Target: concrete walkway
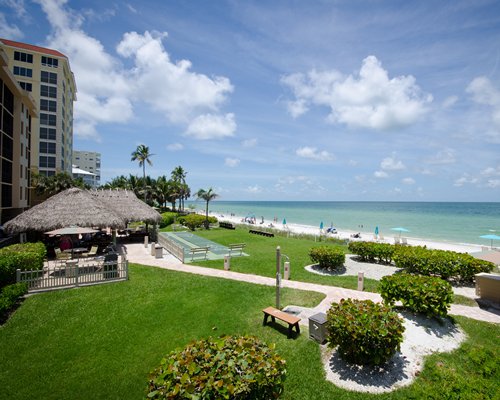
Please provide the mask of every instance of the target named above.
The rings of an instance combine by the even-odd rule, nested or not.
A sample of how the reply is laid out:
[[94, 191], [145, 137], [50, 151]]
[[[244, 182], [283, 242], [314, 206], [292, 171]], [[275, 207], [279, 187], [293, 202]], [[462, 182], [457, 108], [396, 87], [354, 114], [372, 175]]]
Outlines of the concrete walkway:
[[[145, 248], [143, 244], [127, 244], [122, 247], [126, 253], [128, 262], [158, 267], [170, 270], [214, 277], [270, 286], [275, 286], [276, 283], [275, 278], [264, 277], [262, 276], [202, 267], [182, 263], [175, 257], [167, 253], [160, 259], [151, 256], [149, 248]], [[338, 302], [343, 298], [353, 298], [361, 300], [371, 300], [377, 302], [382, 300], [379, 294], [370, 292], [364, 292], [331, 286], [288, 280], [282, 280], [282, 287], [325, 293], [326, 297], [320, 304], [313, 308], [291, 307], [286, 308], [286, 311], [291, 312], [302, 318], [301, 324], [308, 325], [308, 317], [320, 312], [324, 313], [329, 309], [332, 302]], [[471, 307], [452, 304], [449, 314], [454, 315], [459, 315], [482, 321], [500, 324], [500, 312], [494, 309], [486, 310], [476, 307]]]

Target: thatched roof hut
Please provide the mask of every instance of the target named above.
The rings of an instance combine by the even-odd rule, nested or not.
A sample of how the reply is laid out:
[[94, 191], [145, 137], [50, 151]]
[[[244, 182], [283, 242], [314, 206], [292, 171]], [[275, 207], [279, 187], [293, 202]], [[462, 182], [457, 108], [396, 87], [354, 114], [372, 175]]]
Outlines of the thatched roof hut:
[[102, 202], [115, 212], [127, 222], [138, 221], [142, 221], [148, 223], [158, 223], [162, 220], [162, 216], [155, 210], [137, 197], [132, 191], [123, 189], [111, 189], [109, 190], [98, 190], [90, 192], [94, 198]]
[[88, 191], [76, 188], [70, 188], [51, 197], [42, 203], [35, 206], [26, 211], [4, 224], [4, 229], [9, 233], [15, 234], [20, 232], [35, 231], [43, 232], [70, 226], [110, 228], [116, 229], [125, 227], [126, 223], [125, 219], [106, 204], [93, 196]]

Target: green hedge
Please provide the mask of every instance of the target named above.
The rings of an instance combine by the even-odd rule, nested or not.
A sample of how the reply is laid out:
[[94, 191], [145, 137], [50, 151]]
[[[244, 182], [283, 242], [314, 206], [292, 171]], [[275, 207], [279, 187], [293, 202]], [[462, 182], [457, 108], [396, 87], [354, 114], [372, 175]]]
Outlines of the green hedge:
[[[188, 214], [190, 215], [182, 216], [177, 218], [177, 222], [187, 227], [192, 231], [196, 229], [204, 226], [206, 220], [206, 216], [198, 214]], [[212, 216], [208, 217], [209, 224], [213, 224], [218, 222], [217, 218]]]
[[311, 261], [318, 264], [320, 268], [329, 269], [337, 269], [341, 267], [345, 264], [345, 255], [342, 249], [331, 246], [322, 246], [318, 247], [314, 247], [310, 249], [309, 254]]
[[27, 293], [28, 287], [26, 283], [16, 283], [3, 287], [0, 291], [0, 320], [4, 319], [8, 312], [16, 303], [19, 297], [20, 297]]
[[327, 340], [330, 347], [338, 346], [339, 355], [346, 360], [355, 364], [382, 365], [387, 361], [398, 351], [403, 340], [404, 327], [402, 319], [389, 307], [382, 304], [375, 303], [369, 300], [342, 299], [339, 304], [333, 303], [327, 314], [327, 327], [328, 333]]
[[274, 352], [274, 346], [268, 346], [261, 342], [256, 337], [246, 336], [241, 337], [233, 336], [225, 336], [219, 338], [196, 341], [189, 344], [185, 349], [172, 352], [162, 360], [160, 366], [151, 373], [148, 383], [147, 398], [154, 399], [256, 399], [267, 400], [279, 397], [282, 392], [286, 373], [286, 362]]
[[419, 246], [396, 246], [397, 249], [394, 255], [394, 260], [396, 267], [403, 269], [408, 273], [432, 276], [438, 276], [446, 280], [450, 279], [460, 282], [468, 283], [474, 281], [474, 275], [481, 272], [491, 272], [495, 265], [486, 261], [476, 259], [469, 254], [440, 250], [432, 250]]
[[159, 225], [159, 228], [164, 228], [174, 223], [178, 215], [178, 213], [174, 212], [163, 212], [162, 214], [161, 212], [162, 220]]
[[27, 270], [41, 270], [46, 256], [46, 249], [44, 244], [40, 242], [35, 243], [26, 243], [13, 245], [0, 249], [0, 288], [11, 283], [15, 283], [16, 279], [16, 269]]
[[437, 277], [424, 276], [402, 273], [383, 277], [380, 282], [379, 288], [381, 296], [386, 304], [392, 305], [397, 301], [401, 301], [404, 307], [414, 312], [423, 313], [429, 316], [446, 316], [449, 308], [453, 300], [453, 293], [451, 285], [447, 282]]
[[362, 261], [373, 262], [377, 262], [381, 263], [390, 264], [392, 260], [395, 250], [395, 246], [390, 244], [384, 243], [368, 242], [358, 241], [353, 242], [349, 242], [348, 247], [349, 251], [354, 254], [359, 256]]

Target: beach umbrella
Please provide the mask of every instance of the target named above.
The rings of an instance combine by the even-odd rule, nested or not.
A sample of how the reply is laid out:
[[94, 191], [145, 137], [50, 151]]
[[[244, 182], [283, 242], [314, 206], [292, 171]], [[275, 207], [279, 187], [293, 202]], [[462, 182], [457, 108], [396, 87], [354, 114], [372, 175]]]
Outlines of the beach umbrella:
[[61, 228], [46, 232], [45, 233], [45, 234], [50, 235], [75, 235], [80, 234], [95, 233], [99, 231], [97, 230], [86, 227], [71, 226], [69, 227]]
[[493, 234], [486, 234], [488, 235], [484, 235], [480, 236], [480, 238], [487, 239], [491, 240], [491, 244], [490, 247], [493, 247], [493, 240], [500, 240], [500, 236]]
[[377, 226], [376, 225], [375, 232], [374, 231], [375, 235], [378, 235], [379, 233], [379, 227]]
[[287, 223], [285, 217], [283, 220], [283, 225], [287, 225], [285, 224]]
[[401, 238], [401, 233], [404, 232], [409, 232], [409, 230], [405, 228], [401, 227], [394, 227], [396, 228], [391, 228], [391, 230], [399, 232]]
[[324, 226], [323, 221], [321, 221], [320, 226], [320, 230], [323, 230]]

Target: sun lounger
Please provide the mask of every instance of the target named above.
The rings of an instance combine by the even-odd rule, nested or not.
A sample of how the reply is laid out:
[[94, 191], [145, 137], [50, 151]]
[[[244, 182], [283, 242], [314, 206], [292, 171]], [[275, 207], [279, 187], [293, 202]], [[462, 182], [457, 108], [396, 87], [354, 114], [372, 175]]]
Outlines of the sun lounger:
[[394, 244], [399, 245], [397, 244], [401, 244], [400, 239], [399, 237], [395, 237], [394, 240]]

